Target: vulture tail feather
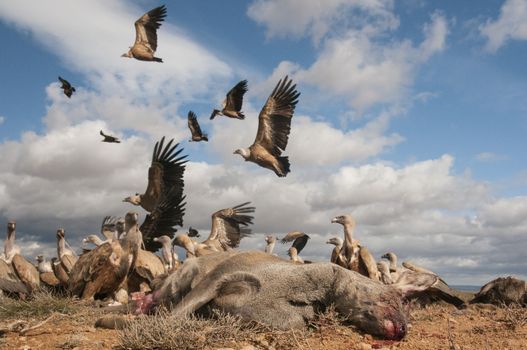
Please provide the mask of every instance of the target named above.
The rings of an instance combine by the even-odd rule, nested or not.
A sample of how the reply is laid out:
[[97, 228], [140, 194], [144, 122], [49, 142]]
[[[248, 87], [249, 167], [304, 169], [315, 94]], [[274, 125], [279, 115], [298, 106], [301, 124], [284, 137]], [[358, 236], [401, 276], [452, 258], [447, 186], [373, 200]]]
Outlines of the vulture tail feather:
[[282, 172], [281, 174], [276, 173], [280, 177], [285, 177], [290, 171], [290, 165], [289, 160], [287, 156], [283, 157], [278, 157], [278, 161], [279, 161]]

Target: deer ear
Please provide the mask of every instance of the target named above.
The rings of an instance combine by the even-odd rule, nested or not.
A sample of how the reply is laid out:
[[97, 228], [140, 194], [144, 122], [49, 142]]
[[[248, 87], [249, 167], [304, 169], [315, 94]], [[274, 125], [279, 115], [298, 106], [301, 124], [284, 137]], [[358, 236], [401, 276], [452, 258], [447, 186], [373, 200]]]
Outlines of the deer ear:
[[432, 286], [438, 281], [439, 277], [435, 275], [426, 273], [410, 272], [404, 272], [399, 278], [392, 286], [399, 290], [404, 296], [406, 296], [412, 293], [422, 291], [427, 289]]

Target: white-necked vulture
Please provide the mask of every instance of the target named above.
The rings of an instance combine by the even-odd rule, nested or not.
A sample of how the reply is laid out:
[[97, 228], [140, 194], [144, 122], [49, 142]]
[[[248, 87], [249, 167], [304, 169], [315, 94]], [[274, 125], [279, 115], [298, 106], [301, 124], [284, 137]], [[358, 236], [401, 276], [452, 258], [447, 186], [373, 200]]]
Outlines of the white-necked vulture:
[[100, 135], [103, 136], [103, 140], [101, 140], [101, 142], [114, 143], [119, 143], [121, 142], [117, 137], [110, 135], [105, 134], [101, 129], [100, 131]]
[[242, 80], [235, 85], [227, 94], [225, 99], [222, 104], [222, 110], [214, 109], [213, 110], [210, 117], [211, 120], [215, 118], [216, 115], [221, 115], [232, 118], [236, 119], [240, 119], [244, 120], [245, 116], [241, 110], [243, 102], [243, 98], [244, 94], [248, 91], [247, 84], [247, 80]]
[[254, 213], [256, 207], [250, 207], [246, 206], [251, 202], [246, 202], [231, 208], [222, 209], [216, 212], [212, 215], [212, 224], [210, 236], [201, 244], [207, 245], [210, 250], [219, 252], [229, 250], [238, 247], [241, 239], [245, 236], [250, 234], [251, 230], [247, 226], [252, 224], [253, 216], [246, 214]]
[[62, 78], [59, 76], [58, 78], [61, 83], [62, 83], [61, 88], [66, 96], [69, 98], [71, 98], [72, 94], [76, 91], [74, 87], [66, 80]]
[[7, 222], [7, 227], [6, 238], [4, 242], [4, 255], [3, 259], [9, 264], [14, 256], [17, 254], [20, 254], [20, 248], [15, 244], [16, 234], [16, 222], [14, 220]]
[[177, 157], [184, 149], [177, 150], [178, 144], [172, 145], [175, 139], [171, 139], [166, 146], [164, 144], [165, 136], [160, 141], [156, 142], [152, 157], [152, 161], [148, 173], [148, 184], [145, 193], [127, 197], [122, 201], [138, 205], [147, 211], [152, 212], [156, 207], [159, 202], [174, 186], [182, 192], [184, 184], [183, 178], [186, 160], [186, 156]]
[[188, 126], [191, 132], [191, 139], [188, 141], [191, 142], [208, 141], [208, 137], [207, 134], [203, 134], [203, 133], [197, 120], [197, 116], [196, 115], [193, 111], [189, 111], [188, 114]]
[[157, 49], [157, 29], [160, 27], [166, 16], [166, 9], [165, 4], [149, 11], [140, 17], [135, 23], [136, 37], [134, 45], [130, 47], [129, 51], [121, 56], [122, 57], [134, 58], [138, 60], [145, 61], [163, 62], [162, 59], [154, 56], [155, 52]]
[[343, 245], [343, 240], [339, 237], [333, 237], [326, 241], [326, 244], [331, 244], [335, 246], [335, 247], [332, 252], [330, 260], [333, 263], [338, 264], [337, 262], [339, 259], [343, 260], [340, 256]]
[[287, 76], [282, 80], [280, 80], [267, 100], [259, 115], [259, 124], [257, 134], [254, 143], [248, 148], [237, 149], [233, 154], [239, 154], [247, 161], [253, 162], [265, 168], [272, 170], [280, 177], [285, 177], [290, 171], [290, 165], [288, 157], [280, 155], [286, 148], [291, 126], [291, 121], [300, 93], [296, 91], [296, 87]]
[[74, 251], [70, 248], [65, 239], [65, 231], [63, 228], [59, 228], [56, 233], [57, 241], [57, 254], [60, 261], [66, 273], [70, 273], [77, 260], [77, 256]]

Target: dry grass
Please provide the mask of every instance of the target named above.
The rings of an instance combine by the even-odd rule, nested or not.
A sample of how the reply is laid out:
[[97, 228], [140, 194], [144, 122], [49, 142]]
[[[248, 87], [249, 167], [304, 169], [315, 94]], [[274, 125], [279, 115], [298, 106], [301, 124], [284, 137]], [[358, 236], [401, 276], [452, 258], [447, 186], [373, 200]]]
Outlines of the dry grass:
[[521, 306], [519, 305], [513, 304], [508, 306], [503, 305], [504, 312], [504, 316], [502, 320], [501, 320], [508, 329], [515, 331], [516, 329], [527, 325], [527, 308]]
[[0, 319], [19, 318], [46, 317], [53, 313], [70, 314], [75, 312], [78, 310], [78, 306], [72, 298], [58, 296], [46, 291], [39, 291], [26, 300], [7, 298], [3, 298], [0, 304]]

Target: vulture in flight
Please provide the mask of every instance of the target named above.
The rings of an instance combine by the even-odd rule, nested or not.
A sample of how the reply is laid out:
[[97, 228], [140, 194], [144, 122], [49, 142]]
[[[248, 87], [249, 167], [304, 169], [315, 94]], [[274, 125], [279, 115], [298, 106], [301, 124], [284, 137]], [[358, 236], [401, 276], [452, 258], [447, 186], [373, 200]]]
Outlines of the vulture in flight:
[[121, 56], [122, 57], [134, 58], [138, 60], [145, 61], [163, 62], [162, 59], [154, 56], [157, 46], [157, 29], [160, 27], [166, 16], [166, 9], [165, 4], [161, 6], [153, 9], [141, 16], [135, 23], [136, 37], [134, 45], [130, 47], [129, 51]]
[[247, 161], [253, 162], [265, 168], [272, 170], [280, 177], [285, 177], [290, 171], [290, 165], [288, 157], [282, 157], [281, 154], [286, 148], [290, 131], [291, 121], [300, 93], [296, 91], [296, 86], [287, 76], [282, 80], [280, 80], [267, 100], [259, 115], [259, 124], [257, 134], [254, 143], [248, 148], [237, 149], [233, 154], [239, 154]]
[[184, 184], [183, 177], [187, 155], [179, 157], [178, 156], [184, 149], [177, 150], [178, 144], [172, 145], [175, 139], [171, 139], [164, 147], [165, 136], [160, 141], [156, 142], [153, 153], [151, 165], [148, 172], [148, 183], [147, 188], [144, 194], [137, 194], [123, 199], [124, 202], [128, 202], [140, 206], [147, 211], [151, 213], [156, 207], [160, 200], [174, 187], [182, 194]]
[[204, 141], [208, 141], [208, 137], [207, 134], [203, 134], [194, 112], [189, 110], [188, 115], [188, 126], [191, 132], [192, 137], [190, 141], [188, 142], [196, 141], [194, 142]]
[[62, 84], [61, 89], [63, 89], [64, 94], [69, 98], [71, 98], [72, 95], [76, 90], [68, 81], [64, 79], [59, 76], [58, 78], [59, 80]]
[[109, 135], [104, 134], [104, 133], [101, 129], [100, 131], [100, 135], [103, 136], [103, 140], [101, 140], [101, 142], [114, 143], [119, 143], [121, 142], [117, 137]]
[[280, 240], [282, 244], [293, 241], [292, 247], [288, 251], [289, 256], [290, 256], [292, 261], [301, 263], [305, 263], [298, 255], [303, 249], [307, 243], [310, 238], [308, 235], [303, 232], [297, 231], [293, 231], [288, 233], [285, 237]]
[[222, 104], [222, 110], [213, 109], [210, 119], [214, 119], [216, 115], [221, 115], [232, 118], [244, 120], [245, 116], [241, 111], [243, 100], [243, 95], [248, 91], [247, 84], [247, 80], [243, 80], [236, 84], [227, 94], [225, 99]]
[[254, 213], [255, 207], [246, 206], [251, 202], [246, 202], [233, 207], [220, 210], [216, 212], [212, 215], [212, 225], [210, 235], [202, 244], [207, 246], [208, 250], [220, 252], [229, 250], [238, 247], [241, 239], [245, 236], [250, 234], [251, 230], [247, 228], [248, 225], [253, 224], [253, 216], [246, 214]]

